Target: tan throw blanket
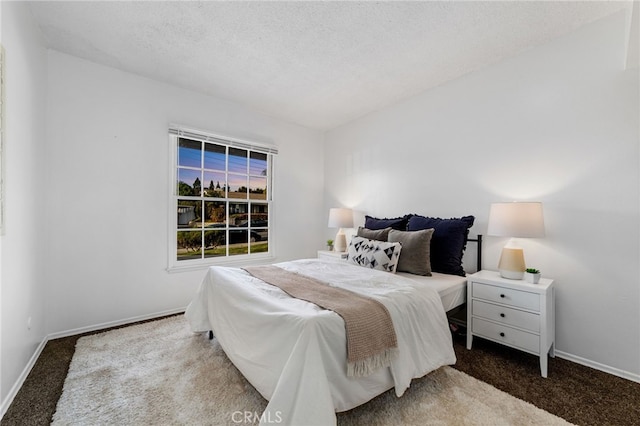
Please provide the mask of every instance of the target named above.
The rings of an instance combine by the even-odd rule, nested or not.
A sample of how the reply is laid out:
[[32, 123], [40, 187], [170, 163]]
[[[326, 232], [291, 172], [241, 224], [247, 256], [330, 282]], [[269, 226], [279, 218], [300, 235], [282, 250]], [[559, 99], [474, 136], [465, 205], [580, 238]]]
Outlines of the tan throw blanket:
[[291, 296], [303, 300], [313, 303], [325, 309], [334, 311], [343, 318], [345, 325], [347, 345], [347, 376], [352, 377], [367, 376], [379, 368], [389, 366], [392, 360], [397, 354], [397, 339], [390, 314], [384, 305], [376, 300], [360, 295], [348, 290], [332, 286], [319, 280], [293, 272], [288, 271], [273, 265], [242, 268], [251, 275], [267, 283], [278, 287]]

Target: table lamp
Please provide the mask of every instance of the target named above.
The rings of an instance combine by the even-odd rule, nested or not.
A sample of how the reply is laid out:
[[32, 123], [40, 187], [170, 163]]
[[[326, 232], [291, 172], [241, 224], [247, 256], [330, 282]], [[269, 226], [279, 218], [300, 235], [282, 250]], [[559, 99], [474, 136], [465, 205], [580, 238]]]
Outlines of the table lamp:
[[538, 202], [510, 202], [506, 203], [492, 203], [490, 208], [487, 235], [512, 238], [502, 250], [498, 266], [498, 270], [503, 278], [514, 279], [522, 279], [526, 268], [524, 258], [523, 249], [518, 246], [514, 238], [537, 238], [545, 236], [542, 203]]
[[331, 208], [329, 214], [328, 227], [333, 228], [339, 228], [335, 238], [334, 249], [337, 252], [342, 252], [346, 251], [346, 237], [342, 228], [350, 228], [354, 227], [352, 210], [347, 208]]

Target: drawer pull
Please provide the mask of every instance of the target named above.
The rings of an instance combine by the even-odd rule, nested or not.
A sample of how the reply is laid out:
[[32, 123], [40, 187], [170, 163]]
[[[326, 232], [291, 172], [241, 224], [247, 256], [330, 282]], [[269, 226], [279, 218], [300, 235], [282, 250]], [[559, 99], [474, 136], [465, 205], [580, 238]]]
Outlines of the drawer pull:
[[501, 337], [505, 337], [505, 333], [503, 332], [501, 332], [500, 335]]
[[500, 294], [501, 299], [502, 298], [505, 298], [505, 294]]
[[500, 313], [500, 317], [504, 318], [505, 316], [505, 314], [504, 313]]

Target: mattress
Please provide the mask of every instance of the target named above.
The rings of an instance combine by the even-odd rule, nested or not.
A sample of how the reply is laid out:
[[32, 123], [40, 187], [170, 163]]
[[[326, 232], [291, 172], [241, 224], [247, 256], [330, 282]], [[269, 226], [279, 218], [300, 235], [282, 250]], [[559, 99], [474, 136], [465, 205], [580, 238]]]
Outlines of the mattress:
[[467, 278], [461, 276], [437, 273], [434, 272], [432, 276], [424, 276], [416, 275], [404, 272], [398, 272], [396, 275], [402, 276], [422, 285], [436, 290], [441, 299], [445, 311], [448, 312], [466, 302], [466, 288]]

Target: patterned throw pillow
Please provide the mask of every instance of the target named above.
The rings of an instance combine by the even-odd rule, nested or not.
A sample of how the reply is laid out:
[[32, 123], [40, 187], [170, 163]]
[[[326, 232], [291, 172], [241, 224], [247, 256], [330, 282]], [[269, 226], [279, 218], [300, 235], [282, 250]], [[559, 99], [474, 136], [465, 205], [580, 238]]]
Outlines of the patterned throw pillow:
[[357, 265], [364, 267], [395, 273], [402, 247], [400, 243], [396, 242], [395, 243], [378, 241], [356, 236], [354, 236], [351, 240], [348, 250], [348, 261]]

